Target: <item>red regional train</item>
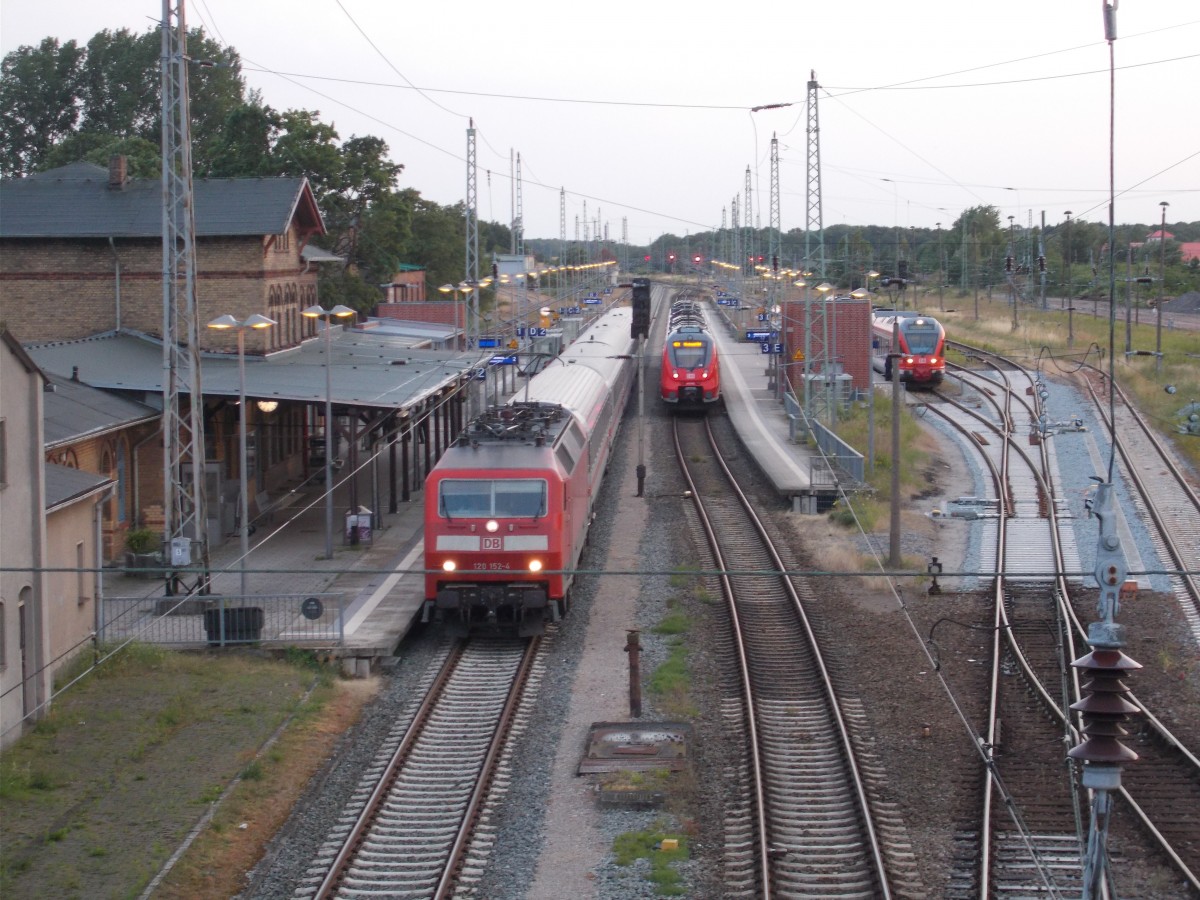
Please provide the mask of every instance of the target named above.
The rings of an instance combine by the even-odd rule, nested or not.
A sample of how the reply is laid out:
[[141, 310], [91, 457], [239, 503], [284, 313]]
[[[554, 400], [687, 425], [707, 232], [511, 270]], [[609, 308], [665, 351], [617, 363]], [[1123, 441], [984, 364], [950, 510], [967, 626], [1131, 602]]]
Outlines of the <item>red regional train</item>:
[[685, 297], [674, 301], [671, 307], [660, 373], [660, 398], [677, 410], [706, 410], [721, 400], [718, 352], [714, 337], [709, 333], [705, 313], [698, 301]]
[[899, 380], [911, 387], [934, 387], [940, 384], [945, 375], [945, 329], [935, 318], [914, 312], [900, 311], [892, 309], [875, 309], [872, 320], [872, 367], [890, 380], [892, 376], [892, 343], [895, 324], [899, 321]]
[[567, 612], [569, 593], [592, 520], [594, 505], [635, 375], [636, 342], [630, 335], [633, 310], [625, 306], [603, 314], [551, 363], [528, 381], [528, 389], [470, 422], [433, 468], [426, 480], [424, 544], [426, 579], [422, 621], [441, 623], [450, 634], [540, 634], [546, 621], [557, 621]]

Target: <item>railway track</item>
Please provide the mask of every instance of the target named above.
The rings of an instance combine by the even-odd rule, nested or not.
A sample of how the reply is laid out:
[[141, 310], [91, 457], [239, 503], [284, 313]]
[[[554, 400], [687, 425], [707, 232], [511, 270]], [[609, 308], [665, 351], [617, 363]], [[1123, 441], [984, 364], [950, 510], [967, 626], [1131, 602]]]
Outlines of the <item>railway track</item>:
[[1098, 413], [1113, 437], [1126, 474], [1140, 493], [1146, 514], [1155, 524], [1157, 542], [1163, 554], [1182, 574], [1171, 575], [1174, 589], [1196, 641], [1200, 646], [1200, 577], [1196, 573], [1200, 559], [1200, 500], [1173, 456], [1117, 384], [1110, 395], [1108, 378], [1094, 370], [1088, 370], [1084, 382]]
[[[1079, 852], [1088, 799], [1078, 784], [1078, 771], [1066, 779], [1066, 795], [1060, 778], [1047, 778], [1047, 773], [1063, 772], [1063, 749], [1078, 742], [1079, 717], [1067, 709], [1081, 694], [1077, 670], [1069, 666], [1086, 645], [1086, 631], [1075, 610], [1086, 602], [1071, 595], [1060, 545], [1055, 548], [1057, 572], [1052, 596], [1015, 583], [999, 571], [997, 581], [997, 635], [1004, 631], [1006, 646], [996, 640], [995, 674], [1020, 674], [1031, 705], [1024, 713], [1012, 692], [993, 683], [993, 714], [987, 749], [995, 752], [992, 763], [999, 777], [995, 790], [1003, 790], [1022, 820], [1014, 833], [995, 832], [995, 851], [984, 847], [981, 857], [992, 860], [989, 881], [997, 890], [1022, 890], [1005, 873], [1021, 870], [1019, 840], [1027, 833], [1025, 855], [1034, 859], [1041, 888], [1029, 883], [1022, 889], [1076, 892], [1079, 886]], [[1200, 832], [1180, 810], [1200, 805], [1200, 773], [1195, 756], [1134, 695], [1128, 695], [1145, 713], [1134, 745], [1143, 758], [1127, 769], [1119, 794], [1140, 828], [1144, 853], [1157, 851], [1176, 877], [1196, 891], [1196, 849]], [[1019, 458], [1040, 483], [1045, 497], [1053, 499], [1053, 480], [1045, 475], [1051, 458], [1046, 445], [1041, 445], [1040, 467], [1027, 453], [1002, 454], [1005, 464]], [[1013, 431], [1012, 403], [985, 386], [997, 410], [995, 432], [998, 436]], [[1023, 484], [984, 452], [997, 484]], [[1009, 524], [1008, 507], [1018, 507], [1018, 496], [1003, 490], [1000, 521]], [[1044, 507], [1054, 536], [1059, 533], [1054, 514], [1058, 504], [1051, 502]], [[1032, 422], [1042, 419], [1036, 407], [1025, 407]], [[1008, 528], [999, 528], [995, 536], [1002, 545]], [[1006, 389], [1011, 387], [1008, 376], [1000, 375]], [[1034, 739], [1013, 741], [1027, 732]], [[1043, 751], [1058, 746], [1048, 757]]]
[[438, 898], [450, 896], [459, 878], [472, 834], [540, 645], [539, 638], [528, 641], [468, 641], [454, 646], [387, 764], [366, 782], [373, 785], [353, 824], [334, 853], [317, 860], [313, 868], [326, 873], [319, 882], [312, 878], [313, 891], [296, 896], [352, 898], [373, 896]]
[[805, 610], [806, 586], [798, 579], [781, 574], [790, 569], [723, 460], [706, 420], [675, 418], [675, 450], [690, 489], [725, 594], [732, 624], [731, 651], [741, 672], [740, 709], [743, 713], [749, 763], [745, 780], [750, 797], [748, 815], [739, 817], [741, 852], [726, 854], [726, 870], [737, 881], [730, 893], [746, 893], [748, 881], [756, 897], [888, 897], [919, 894], [919, 877], [907, 859], [909, 851], [900, 825], [872, 807], [870, 781], [852, 737], [855, 706], [837, 694]]

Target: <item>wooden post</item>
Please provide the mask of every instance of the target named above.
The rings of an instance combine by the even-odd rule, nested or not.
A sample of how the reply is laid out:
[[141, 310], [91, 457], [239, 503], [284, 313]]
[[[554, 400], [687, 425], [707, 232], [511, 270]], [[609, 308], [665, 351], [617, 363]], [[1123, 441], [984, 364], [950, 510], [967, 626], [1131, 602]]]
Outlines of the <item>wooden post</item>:
[[642, 712], [640, 680], [640, 632], [636, 629], [627, 631], [627, 643], [624, 649], [628, 655], [629, 663], [629, 684], [630, 714], [632, 718], [640, 718]]

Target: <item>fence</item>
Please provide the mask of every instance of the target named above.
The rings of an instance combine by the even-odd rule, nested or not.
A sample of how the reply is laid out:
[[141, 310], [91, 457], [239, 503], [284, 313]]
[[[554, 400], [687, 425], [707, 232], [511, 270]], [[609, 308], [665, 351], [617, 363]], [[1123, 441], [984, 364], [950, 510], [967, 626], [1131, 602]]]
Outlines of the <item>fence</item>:
[[118, 642], [132, 639], [149, 643], [201, 647], [217, 647], [253, 644], [332, 647], [342, 645], [344, 638], [345, 614], [345, 596], [336, 592], [299, 595], [289, 594], [241, 596], [139, 597], [105, 597], [102, 602], [99, 638], [103, 642]]
[[[801, 405], [793, 394], [789, 393], [784, 396], [785, 407], [791, 428], [790, 436], [793, 441], [797, 440], [797, 430], [806, 428], [821, 451], [822, 457], [829, 460], [830, 465], [849, 478], [859, 483], [865, 481], [864, 456], [816, 419], [805, 417]], [[814, 463], [814, 474], [818, 468]]]

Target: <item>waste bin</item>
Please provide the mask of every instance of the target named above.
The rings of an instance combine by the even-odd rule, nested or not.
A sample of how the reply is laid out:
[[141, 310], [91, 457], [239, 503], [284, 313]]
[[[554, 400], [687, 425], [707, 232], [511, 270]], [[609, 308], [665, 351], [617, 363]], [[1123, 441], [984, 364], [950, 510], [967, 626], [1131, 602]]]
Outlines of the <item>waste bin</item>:
[[357, 512], [351, 511], [346, 512], [344, 541], [351, 545], [362, 543], [370, 543], [372, 539], [372, 511], [363, 506], [359, 506]]
[[209, 609], [204, 612], [204, 621], [207, 638], [210, 646], [233, 643], [256, 642], [260, 640], [265, 618], [263, 609], [258, 607], [238, 607], [236, 608], [217, 608]]

